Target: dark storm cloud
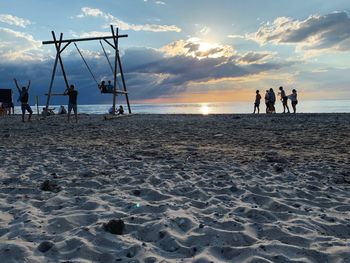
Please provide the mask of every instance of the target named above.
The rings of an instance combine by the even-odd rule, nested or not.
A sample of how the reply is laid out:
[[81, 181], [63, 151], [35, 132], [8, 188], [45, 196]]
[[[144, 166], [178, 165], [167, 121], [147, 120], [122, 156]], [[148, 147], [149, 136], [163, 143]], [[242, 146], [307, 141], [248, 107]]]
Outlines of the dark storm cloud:
[[248, 52], [240, 57], [239, 60], [240, 62], [245, 63], [251, 64], [252, 63], [258, 63], [266, 59], [267, 58], [271, 57], [272, 54], [270, 53], [262, 53], [252, 52]]
[[[254, 63], [254, 61], [258, 62], [262, 57], [251, 55], [249, 61], [252, 63], [242, 66], [239, 62], [240, 56], [231, 57], [207, 58], [199, 59], [195, 57], [182, 55], [174, 56], [167, 56], [163, 52], [147, 48], [138, 48], [125, 50], [122, 60], [127, 86], [130, 94], [130, 98], [138, 100], [156, 98], [165, 95], [170, 95], [185, 91], [190, 83], [197, 82], [205, 82], [213, 80], [248, 76], [281, 68], [285, 64], [273, 63]], [[0, 82], [3, 87], [14, 87], [12, 79], [15, 77], [22, 82], [31, 79], [33, 84], [32, 94], [40, 95], [44, 101], [43, 94], [47, 92], [50, 80], [54, 60], [48, 60], [40, 62], [4, 63], [0, 65], [1, 71]], [[69, 82], [75, 84], [79, 92], [79, 102], [84, 104], [93, 103], [108, 103], [111, 99], [109, 95], [100, 95], [97, 85], [81, 60], [78, 56], [69, 54], [69, 56], [63, 57]], [[112, 79], [112, 72], [105, 58], [101, 56], [94, 56], [86, 58], [98, 82], [103, 79], [107, 80]], [[65, 84], [59, 66], [54, 84], [54, 92], [63, 92], [65, 88]], [[58, 104], [66, 102], [66, 98], [54, 98], [54, 103]]]
[[303, 49], [331, 49], [345, 51], [350, 50], [350, 16], [345, 12], [337, 12], [321, 16], [313, 16], [301, 21], [283, 17], [276, 19], [273, 23], [264, 25], [259, 29], [254, 38], [259, 42], [263, 44], [270, 42], [280, 44], [300, 44]]
[[[132, 86], [138, 86], [134, 92], [141, 91], [139, 99], [146, 98], [153, 98], [165, 95], [169, 95], [185, 91], [189, 83], [200, 82], [205, 82], [213, 80], [241, 77], [248, 77], [248, 76], [282, 68], [288, 64], [280, 63], [251, 63], [244, 66], [237, 62], [242, 58], [238, 56], [231, 58], [224, 57], [216, 58], [209, 58], [199, 59], [195, 57], [182, 55], [167, 57], [163, 53], [154, 51], [156, 59], [152, 60], [148, 59], [143, 59], [143, 57], [148, 57], [148, 50], [144, 49], [142, 53], [141, 49], [137, 51], [138, 55], [137, 60], [132, 60], [133, 50], [128, 50], [123, 58], [127, 63], [126, 71], [133, 73], [128, 75], [129, 83], [132, 82]], [[260, 62], [263, 57], [268, 56], [264, 54], [255, 55], [251, 52], [249, 62]]]

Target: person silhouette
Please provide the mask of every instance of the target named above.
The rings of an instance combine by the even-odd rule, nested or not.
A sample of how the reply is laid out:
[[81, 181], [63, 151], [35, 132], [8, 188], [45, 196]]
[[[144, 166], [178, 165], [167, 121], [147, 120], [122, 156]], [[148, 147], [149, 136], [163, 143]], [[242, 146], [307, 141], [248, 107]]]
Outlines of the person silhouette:
[[74, 85], [70, 85], [70, 87], [64, 94], [69, 96], [68, 109], [67, 121], [69, 122], [70, 120], [71, 111], [73, 110], [74, 112], [76, 122], [78, 122], [77, 109], [77, 99], [78, 93], [75, 89]]
[[296, 106], [298, 103], [297, 92], [294, 88], [292, 91], [292, 95], [291, 93], [288, 97], [291, 101], [292, 106], [294, 115], [296, 112]]
[[254, 110], [253, 114], [255, 114], [256, 110], [257, 110], [258, 115], [260, 112], [260, 107], [259, 109], [261, 99], [261, 95], [259, 94], [259, 90], [256, 90], [256, 96], [254, 106]]
[[22, 118], [22, 122], [25, 122], [25, 113], [27, 110], [29, 114], [28, 118], [28, 122], [32, 121], [31, 120], [31, 117], [33, 112], [29, 104], [28, 105], [29, 95], [29, 90], [31, 83], [30, 79], [27, 86], [28, 87], [23, 86], [22, 89], [20, 89], [16, 79], [14, 79], [15, 84], [20, 96], [18, 100], [21, 102]]
[[105, 84], [105, 81], [101, 81], [101, 84], [99, 85], [98, 86], [101, 92], [102, 93], [106, 93], [107, 92], [107, 88]]
[[269, 101], [269, 112], [272, 113], [276, 113], [275, 108], [276, 96], [273, 89], [271, 87], [268, 93]]
[[280, 94], [283, 107], [283, 113], [286, 113], [286, 108], [287, 110], [287, 112], [290, 113], [288, 105], [288, 97], [285, 92], [282, 86], [278, 89], [280, 90]]
[[266, 113], [270, 113], [269, 108], [269, 90], [266, 90], [265, 97], [264, 96], [266, 108]]

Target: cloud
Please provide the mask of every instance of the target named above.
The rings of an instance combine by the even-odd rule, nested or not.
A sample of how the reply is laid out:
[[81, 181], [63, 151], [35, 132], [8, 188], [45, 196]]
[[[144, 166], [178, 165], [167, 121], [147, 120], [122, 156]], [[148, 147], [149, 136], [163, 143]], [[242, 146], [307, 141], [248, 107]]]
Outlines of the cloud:
[[[174, 52], [173, 56], [168, 52], [170, 45], [165, 49], [141, 48], [130, 48], [125, 50], [121, 58], [130, 99], [135, 100], [153, 99], [164, 97], [170, 97], [180, 93], [187, 92], [194, 86], [205, 89], [210, 85], [214, 85], [219, 91], [222, 87], [220, 83], [231, 81], [246, 79], [280, 69], [291, 64], [285, 63], [268, 62], [265, 54], [239, 54], [232, 49], [227, 53], [223, 52], [225, 46], [218, 46], [207, 49], [207, 55], [198, 57], [192, 55], [201, 52], [200, 47], [188, 40], [182, 40], [182, 45], [186, 51], [180, 53]], [[18, 61], [8, 62], [0, 61], [1, 73], [6, 72], [6, 74], [0, 74], [1, 85], [11, 86], [13, 75], [22, 80], [32, 79], [35, 92], [39, 95], [46, 93], [52, 71], [53, 59], [40, 61], [31, 61], [24, 63]], [[95, 103], [110, 103], [110, 97], [101, 95], [98, 90], [97, 86], [77, 52], [73, 51], [63, 53], [63, 59], [69, 82], [75, 84], [79, 91], [79, 101], [84, 104]], [[103, 54], [81, 49], [94, 75], [98, 81], [112, 79], [112, 72]], [[62, 92], [64, 85], [61, 70], [58, 68], [54, 84], [54, 92]], [[66, 103], [65, 99], [53, 98], [55, 104]], [[244, 65], [241, 60], [247, 61]], [[110, 60], [114, 59], [111, 54]], [[174, 47], [178, 45], [173, 42]]]
[[22, 60], [20, 61], [29, 60], [38, 60], [42, 59], [42, 54], [40, 50], [41, 42], [37, 40], [35, 40], [33, 36], [28, 34], [16, 31], [6, 28], [0, 27], [0, 34], [2, 38], [0, 44], [0, 59], [5, 61], [10, 60], [10, 61], [15, 60]]
[[101, 17], [105, 14], [99, 9], [92, 8], [86, 7], [84, 7], [80, 10], [83, 12], [76, 17], [82, 18], [88, 16], [97, 17]]
[[266, 23], [260, 27], [256, 33], [250, 35], [251, 38], [262, 45], [269, 43], [277, 45], [280, 44], [293, 44], [297, 45], [297, 50], [304, 51], [320, 51], [324, 50], [339, 51], [350, 51], [350, 16], [345, 12], [335, 12], [323, 16], [317, 15], [311, 16], [304, 20], [295, 20], [285, 17], [279, 17], [271, 23]]
[[[136, 93], [138, 89], [143, 89], [142, 99], [149, 99], [176, 94], [188, 90], [189, 86], [199, 83], [205, 88], [206, 84], [223, 81], [247, 78], [258, 75], [281, 69], [284, 67], [292, 65], [292, 62], [283, 63], [269, 62], [267, 58], [273, 55], [269, 53], [260, 53], [256, 54], [252, 52], [246, 54], [240, 55], [234, 52], [229, 56], [222, 55], [217, 57], [200, 57], [193, 56], [200, 48], [192, 42], [190, 47], [186, 41], [180, 41], [180, 43], [173, 43], [159, 50], [151, 49], [127, 49], [123, 58], [126, 62], [125, 72], [130, 72], [139, 80], [134, 83], [139, 85], [135, 90]], [[178, 52], [174, 52], [170, 55], [169, 50], [172, 45], [177, 50], [179, 46], [184, 47], [188, 51]], [[152, 84], [149, 86], [141, 84], [145, 83]], [[244, 60], [245, 64], [240, 63]]]
[[169, 44], [165, 46], [160, 49], [162, 51], [166, 54], [170, 56], [182, 55], [187, 56], [195, 57], [199, 59], [207, 58], [224, 57], [232, 57], [235, 53], [234, 49], [228, 45], [223, 45], [216, 43], [203, 42], [200, 38], [191, 38], [186, 40], [179, 40]]
[[181, 28], [178, 27], [174, 25], [168, 25], [146, 24], [139, 25], [135, 24], [130, 24], [121, 20], [109, 13], [105, 13], [99, 9], [92, 8], [88, 7], [84, 7], [81, 9], [82, 13], [77, 16], [78, 18], [91, 17], [100, 17], [106, 21], [107, 22], [105, 26], [105, 27], [109, 27], [110, 23], [118, 27], [123, 30], [143, 31], [158, 32], [181, 32]]
[[248, 52], [244, 54], [239, 58], [240, 63], [247, 64], [255, 63], [260, 64], [258, 63], [263, 63], [273, 58], [274, 53], [268, 52]]
[[205, 26], [200, 30], [200, 34], [204, 35], [208, 35], [211, 31], [211, 28], [206, 26]]
[[5, 23], [11, 25], [13, 25], [24, 28], [27, 26], [32, 24], [31, 21], [8, 14], [0, 14], [0, 22]]
[[156, 1], [155, 3], [158, 5], [166, 5], [166, 3], [162, 1]]

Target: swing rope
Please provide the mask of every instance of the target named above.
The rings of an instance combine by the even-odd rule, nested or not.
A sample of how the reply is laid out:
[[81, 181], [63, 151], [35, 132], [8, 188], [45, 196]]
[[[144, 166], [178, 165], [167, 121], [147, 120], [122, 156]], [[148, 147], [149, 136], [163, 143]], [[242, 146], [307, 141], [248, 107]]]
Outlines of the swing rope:
[[88, 64], [83, 56], [76, 43], [74, 41], [74, 44], [77, 50], [84, 62], [86, 66], [92, 77], [96, 83], [98, 86], [99, 84], [91, 70]]
[[[111, 71], [114, 76], [114, 72], [113, 67], [110, 61], [107, 53], [105, 49], [101, 40], [99, 41], [102, 48], [105, 56], [107, 60], [111, 70]], [[119, 82], [117, 78], [117, 84], [120, 88], [121, 86]]]
[[101, 41], [102, 40], [99, 41], [102, 48], [105, 56], [107, 60], [109, 65], [113, 75], [114, 73], [114, 71], [111, 63], [104, 47]]

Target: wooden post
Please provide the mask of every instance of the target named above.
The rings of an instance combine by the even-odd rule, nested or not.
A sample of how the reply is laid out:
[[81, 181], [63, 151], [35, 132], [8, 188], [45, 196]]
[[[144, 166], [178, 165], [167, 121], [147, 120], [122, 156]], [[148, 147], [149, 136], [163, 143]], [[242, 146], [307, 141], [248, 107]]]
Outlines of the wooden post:
[[119, 54], [119, 49], [118, 52], [118, 60], [121, 76], [123, 87], [124, 93], [125, 91], [125, 96], [128, 108], [129, 114], [132, 114], [128, 96], [127, 89], [126, 90], [126, 85], [123, 72], [122, 66]]
[[114, 72], [114, 84], [113, 101], [113, 109], [112, 113], [115, 114], [116, 110], [116, 106], [117, 86], [117, 76], [118, 58], [118, 38], [115, 38], [118, 37], [118, 27], [116, 30], [116, 35], [115, 35], [114, 29], [113, 25], [111, 25], [111, 29], [114, 42], [115, 51], [115, 55]]
[[[53, 69], [50, 83], [49, 90], [47, 98], [46, 106], [46, 110], [48, 110], [51, 96], [52, 88], [56, 72], [57, 65], [59, 58], [60, 55], [59, 52], [57, 52], [55, 60]], [[62, 37], [63, 39], [63, 34], [61, 33], [59, 42], [58, 49], [60, 49], [61, 45]], [[52, 32], [54, 36], [54, 31], [52, 31]], [[56, 49], [57, 51], [57, 46]]]
[[[119, 54], [119, 48], [118, 46], [119, 42], [119, 38], [124, 38], [129, 36], [127, 35], [119, 35], [119, 28], [114, 29], [112, 24], [111, 27], [112, 36], [93, 37], [89, 38], [69, 39], [63, 40], [63, 33], [60, 34], [59, 40], [57, 40], [54, 31], [52, 31], [53, 41], [42, 41], [43, 45], [50, 44], [55, 44], [56, 52], [56, 56], [52, 72], [51, 79], [49, 86], [49, 90], [47, 96], [46, 106], [46, 110], [48, 110], [50, 102], [51, 96], [56, 95], [65, 95], [63, 94], [56, 94], [52, 93], [53, 83], [55, 78], [57, 67], [59, 61], [62, 71], [67, 90], [69, 88], [69, 84], [62, 59], [61, 54], [72, 42], [88, 41], [95, 40], [103, 40], [112, 47], [115, 51], [115, 55], [114, 68], [112, 69], [114, 77], [113, 100], [113, 115], [116, 111], [117, 95], [118, 93], [125, 94], [129, 113], [131, 113], [131, 109], [130, 105], [124, 77], [123, 71]], [[119, 67], [122, 80], [123, 90], [118, 90], [118, 65]], [[114, 45], [107, 40], [109, 39], [113, 39]], [[67, 43], [63, 47], [62, 46], [63, 43]], [[103, 49], [102, 42], [101, 44]]]
[[39, 96], [36, 96], [37, 112], [38, 117], [39, 115]]
[[[58, 57], [64, 79], [66, 85], [66, 89], [70, 88], [69, 87], [69, 84], [67, 78], [64, 68], [61, 56], [60, 55], [61, 53], [60, 46], [61, 48], [62, 38], [59, 40], [61, 40], [58, 44], [56, 38], [56, 37], [54, 33], [54, 31], [52, 31], [52, 35], [55, 42], [55, 44], [56, 50], [59, 55]], [[61, 32], [61, 34], [63, 38], [63, 34]], [[68, 42], [67, 47], [69, 44]]]

